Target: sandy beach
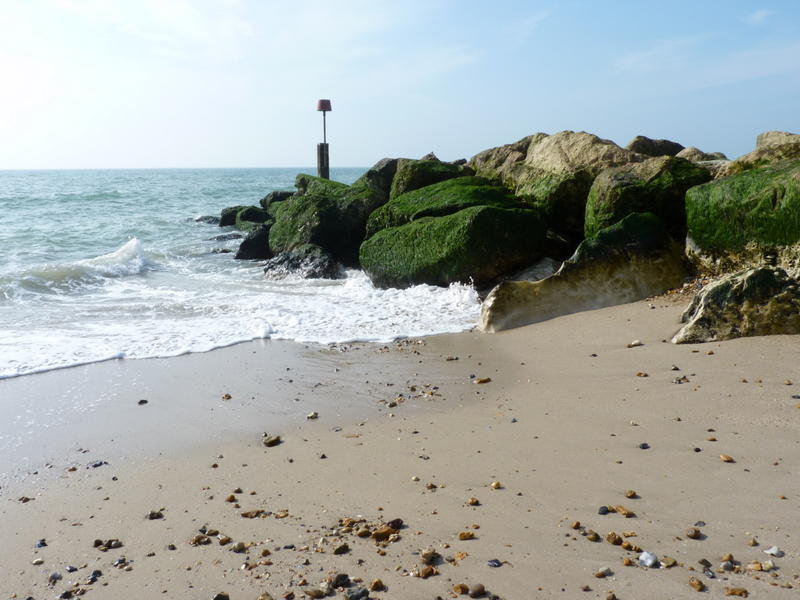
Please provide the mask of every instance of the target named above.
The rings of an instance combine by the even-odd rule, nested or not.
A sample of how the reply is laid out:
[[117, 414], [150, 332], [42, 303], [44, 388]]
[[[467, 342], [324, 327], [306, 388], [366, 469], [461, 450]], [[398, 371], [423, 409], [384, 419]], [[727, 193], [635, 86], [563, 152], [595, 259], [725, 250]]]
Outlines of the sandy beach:
[[[362, 597], [394, 599], [455, 598], [458, 583], [500, 598], [692, 598], [702, 586], [709, 597], [791, 598], [800, 586], [800, 542], [796, 522], [799, 507], [800, 379], [797, 336], [740, 339], [721, 343], [675, 346], [668, 341], [689, 298], [662, 298], [572, 315], [497, 334], [465, 333], [398, 342], [321, 347], [279, 342], [248, 343], [208, 353], [161, 360], [117, 361], [0, 381], [4, 462], [0, 504], [4, 534], [0, 552], [2, 598], [65, 598], [68, 590], [88, 598], [263, 599], [322, 597]], [[655, 553], [663, 568], [639, 567], [640, 551]], [[265, 448], [261, 433], [281, 436], [282, 444]], [[719, 566], [730, 553], [732, 572]], [[320, 589], [322, 581], [350, 585]]]

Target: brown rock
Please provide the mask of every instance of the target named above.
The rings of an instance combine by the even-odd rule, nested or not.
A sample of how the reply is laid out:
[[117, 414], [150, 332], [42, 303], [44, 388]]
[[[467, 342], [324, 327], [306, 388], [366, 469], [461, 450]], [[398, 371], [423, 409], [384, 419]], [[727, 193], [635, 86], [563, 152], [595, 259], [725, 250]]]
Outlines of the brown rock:
[[691, 527], [686, 530], [686, 537], [696, 540], [701, 538], [702, 535], [700, 530], [695, 527]]
[[480, 598], [484, 596], [486, 592], [484, 584], [477, 583], [470, 586], [468, 594], [472, 598]]
[[399, 531], [393, 528], [388, 525], [384, 525], [376, 530], [371, 534], [372, 538], [378, 541], [384, 541], [388, 540], [391, 535], [395, 534]]
[[696, 590], [696, 591], [700, 592], [705, 591], [706, 587], [704, 583], [695, 577], [691, 577], [689, 580], [689, 586]]
[[438, 570], [434, 567], [430, 565], [425, 565], [419, 572], [419, 578], [426, 579], [430, 577], [438, 574]]
[[615, 532], [612, 531], [607, 534], [605, 538], [607, 542], [616, 545], [621, 545], [623, 542], [622, 538]]

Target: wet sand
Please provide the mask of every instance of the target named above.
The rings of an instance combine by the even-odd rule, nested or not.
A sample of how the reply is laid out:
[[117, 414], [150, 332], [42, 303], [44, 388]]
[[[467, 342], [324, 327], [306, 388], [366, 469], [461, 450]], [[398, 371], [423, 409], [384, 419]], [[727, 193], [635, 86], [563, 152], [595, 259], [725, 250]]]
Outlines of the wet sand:
[[[354, 585], [330, 594], [340, 597], [379, 578], [387, 589], [370, 592], [371, 598], [428, 599], [454, 597], [453, 584], [481, 585], [501, 598], [692, 598], [691, 576], [703, 582], [712, 598], [741, 587], [752, 597], [794, 598], [800, 586], [800, 544], [796, 523], [800, 499], [800, 401], [799, 336], [778, 336], [679, 347], [668, 343], [685, 303], [665, 298], [572, 315], [498, 334], [465, 333], [380, 345], [358, 344], [324, 348], [277, 342], [241, 345], [207, 354], [152, 361], [118, 361], [0, 382], [4, 463], [0, 507], [4, 533], [0, 551], [0, 591], [4, 597], [52, 598], [70, 589], [89, 598], [209, 598], [224, 592], [232, 599], [308, 598], [324, 579], [346, 572]], [[636, 565], [639, 553], [605, 541], [610, 532], [675, 567], [647, 569]], [[386, 542], [367, 537], [394, 518], [404, 525]], [[262, 431], [281, 435], [283, 443], [268, 449], [260, 442]], [[601, 506], [622, 505], [636, 515], [597, 514]], [[717, 572], [725, 554], [732, 554], [739, 572]], [[776, 568], [767, 572], [747, 569], [748, 563], [771, 560]], [[421, 554], [430, 548], [442, 556], [426, 569]], [[123, 545], [104, 551], [93, 544], [116, 539]], [[773, 558], [763, 552], [775, 544], [785, 555]], [[686, 529], [697, 526], [700, 539], [688, 539]], [[713, 579], [703, 573], [702, 558], [710, 562]], [[103, 571], [94, 583], [87, 584], [93, 570]], [[63, 577], [48, 587], [52, 572]]]

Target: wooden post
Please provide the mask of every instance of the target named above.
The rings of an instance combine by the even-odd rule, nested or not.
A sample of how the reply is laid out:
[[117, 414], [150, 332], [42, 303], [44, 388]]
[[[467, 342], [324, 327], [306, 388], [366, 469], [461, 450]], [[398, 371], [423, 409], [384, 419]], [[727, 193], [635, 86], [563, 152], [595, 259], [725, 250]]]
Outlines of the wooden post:
[[331, 101], [328, 99], [319, 99], [317, 105], [317, 110], [323, 113], [323, 143], [317, 145], [317, 173], [319, 178], [329, 179], [329, 149], [327, 141], [326, 120], [326, 112], [332, 110]]
[[325, 179], [329, 179], [329, 148], [327, 143], [319, 143], [317, 146], [317, 176]]

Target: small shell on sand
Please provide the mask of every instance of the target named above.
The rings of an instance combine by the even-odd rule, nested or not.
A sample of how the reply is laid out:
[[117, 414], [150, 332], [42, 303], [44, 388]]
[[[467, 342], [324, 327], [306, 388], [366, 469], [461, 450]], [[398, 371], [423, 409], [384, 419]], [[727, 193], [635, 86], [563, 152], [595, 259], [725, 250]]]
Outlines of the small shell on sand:
[[729, 455], [725, 454], [720, 454], [719, 457], [721, 461], [728, 463], [734, 463], [735, 459]]

